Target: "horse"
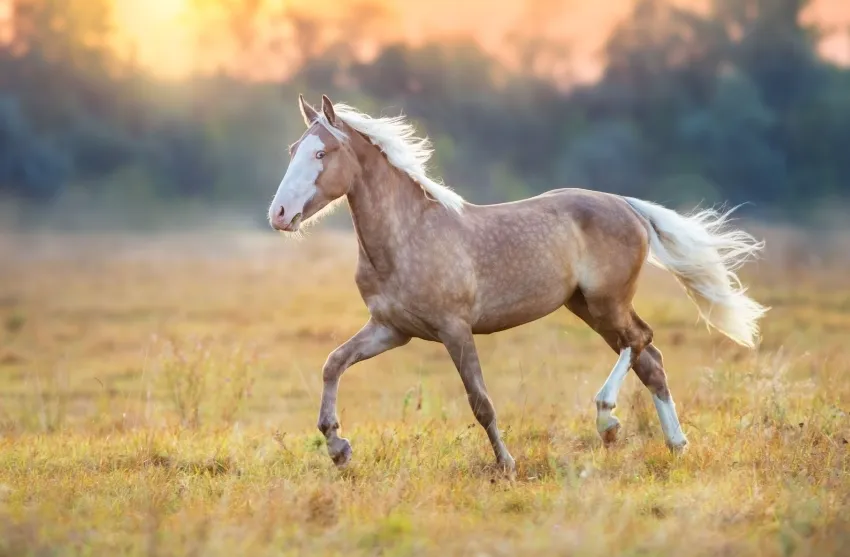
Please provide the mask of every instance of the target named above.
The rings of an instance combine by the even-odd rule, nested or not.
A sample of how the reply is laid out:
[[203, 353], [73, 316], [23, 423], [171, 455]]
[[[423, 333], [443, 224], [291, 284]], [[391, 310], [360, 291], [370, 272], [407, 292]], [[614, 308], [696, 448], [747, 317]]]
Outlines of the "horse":
[[652, 396], [667, 447], [680, 454], [688, 444], [669, 388], [660, 349], [653, 342], [653, 329], [636, 313], [632, 303], [641, 271], [647, 262], [672, 273], [695, 304], [701, 320], [740, 345], [753, 349], [759, 336], [758, 320], [770, 309], [749, 298], [735, 271], [765, 246], [745, 231], [728, 227], [729, 212], [706, 209], [686, 215], [649, 201], [584, 189], [557, 189], [520, 201], [478, 206], [429, 176], [426, 168], [433, 149], [427, 137], [419, 137], [414, 126], [404, 117], [373, 117], [323, 95], [320, 111], [298, 96], [299, 107], [307, 129], [289, 149], [291, 159], [269, 208], [269, 224], [277, 231], [295, 234], [346, 198], [359, 245], [355, 282], [371, 317], [359, 332], [330, 353], [322, 369], [323, 386], [317, 426], [326, 439], [328, 455], [337, 466], [346, 466], [352, 457], [351, 442], [341, 436], [336, 410], [340, 377], [350, 366], [406, 344], [413, 338], [442, 343], [458, 371], [475, 418], [486, 432], [500, 469], [515, 475], [515, 461], [500, 435], [495, 408], [487, 390], [473, 335], [494, 333], [535, 321], [564, 306], [599, 334], [619, 356], [596, 397], [596, 429], [607, 447], [617, 440], [621, 425], [613, 413], [624, 378], [632, 368]]

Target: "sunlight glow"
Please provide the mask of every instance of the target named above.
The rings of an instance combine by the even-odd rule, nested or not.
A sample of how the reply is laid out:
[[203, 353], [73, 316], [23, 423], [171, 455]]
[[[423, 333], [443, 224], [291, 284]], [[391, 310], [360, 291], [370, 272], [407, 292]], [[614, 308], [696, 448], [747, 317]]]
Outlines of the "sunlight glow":
[[151, 69], [157, 74], [163, 77], [180, 77], [191, 71], [195, 64], [195, 46], [192, 39], [192, 12], [186, 0], [115, 0], [115, 18], [123, 43], [133, 53], [140, 64]]
[[[229, 47], [225, 40], [199, 40], [201, 19], [192, 0], [115, 0], [116, 23], [126, 49], [133, 53], [139, 63], [163, 77], [180, 77], [200, 68], [209, 70], [224, 58]], [[416, 43], [437, 38], [472, 37], [488, 51], [498, 56], [505, 51], [505, 36], [520, 20], [528, 0], [502, 0], [498, 10], [492, 10], [492, 0], [429, 0], [425, 2], [406, 0], [380, 0], [395, 17], [394, 25], [384, 31], [379, 40], [403, 40]], [[610, 0], [603, 2], [588, 0], [554, 0], [541, 5], [556, 6], [550, 17], [529, 20], [534, 29], [527, 30], [532, 34], [544, 32], [568, 45], [572, 56], [570, 71], [580, 80], [594, 79], [601, 69], [600, 51], [608, 34], [617, 21], [628, 14], [635, 0]], [[810, 10], [811, 19], [827, 23], [831, 32], [850, 28], [850, 5], [844, 0], [815, 0]], [[829, 58], [845, 64], [850, 63], [850, 37], [839, 34], [830, 36], [822, 45], [821, 52]], [[333, 7], [355, 0], [287, 0], [286, 5], [303, 6], [333, 15]], [[705, 0], [677, 0], [678, 4], [705, 5]], [[275, 75], [275, 70], [269, 67], [266, 75]], [[264, 67], [258, 67], [254, 74], [262, 74]]]

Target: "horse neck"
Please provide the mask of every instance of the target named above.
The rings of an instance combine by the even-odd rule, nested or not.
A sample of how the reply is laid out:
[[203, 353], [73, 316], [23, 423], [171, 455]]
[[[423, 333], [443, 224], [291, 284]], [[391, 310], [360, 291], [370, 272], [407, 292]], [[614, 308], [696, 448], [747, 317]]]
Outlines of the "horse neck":
[[376, 271], [381, 274], [392, 272], [395, 267], [399, 247], [405, 238], [413, 229], [429, 203], [420, 187], [406, 174], [391, 165], [377, 149], [370, 145], [366, 149], [371, 150], [360, 157], [362, 172], [347, 195], [350, 209], [362, 256], [369, 261]]

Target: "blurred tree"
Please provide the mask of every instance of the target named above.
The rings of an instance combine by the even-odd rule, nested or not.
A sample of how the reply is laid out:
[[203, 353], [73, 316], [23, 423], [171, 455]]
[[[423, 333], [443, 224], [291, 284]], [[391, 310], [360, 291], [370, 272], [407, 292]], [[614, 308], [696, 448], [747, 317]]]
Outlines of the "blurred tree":
[[43, 59], [47, 64], [67, 66], [70, 71], [92, 73], [100, 73], [108, 69], [112, 57], [110, 52], [111, 30], [111, 3], [107, 0], [12, 0], [11, 42], [8, 46], [14, 54], [31, 54]]
[[817, 89], [817, 82], [823, 75], [823, 62], [817, 58], [816, 47], [819, 34], [816, 28], [803, 25], [803, 14], [811, 0], [713, 0], [712, 16], [726, 31], [731, 47], [730, 57], [732, 62], [750, 77], [759, 89], [761, 95], [768, 107], [775, 111], [790, 109], [794, 104], [805, 100], [806, 96]]
[[685, 151], [691, 149], [692, 160], [697, 161], [695, 170], [710, 181], [719, 185], [725, 198], [737, 202], [752, 200], [756, 201], [787, 200], [788, 176], [783, 153], [769, 141], [771, 132], [775, 129], [776, 117], [764, 104], [758, 89], [748, 76], [731, 71], [719, 78], [710, 104], [705, 108], [694, 111], [680, 119], [678, 133]]
[[106, 0], [13, 0], [11, 41], [0, 46], [0, 87], [7, 91], [17, 91], [23, 108], [32, 116], [35, 127], [67, 125], [70, 112], [77, 108], [96, 113], [108, 109], [107, 83], [116, 68], [110, 49], [110, 3]]
[[55, 146], [37, 137], [26, 120], [15, 99], [0, 95], [0, 192], [18, 194], [27, 198], [44, 199], [53, 196], [69, 172], [69, 162]]
[[[750, 199], [789, 207], [801, 200], [800, 191], [816, 192], [827, 186], [810, 182], [812, 176], [824, 176], [829, 184], [847, 183], [850, 177], [837, 161], [829, 162], [813, 153], [832, 153], [829, 140], [815, 131], [816, 114], [825, 115], [829, 105], [841, 121], [844, 109], [835, 105], [835, 83], [828, 80], [827, 64], [816, 56], [818, 32], [801, 23], [807, 0], [713, 0], [706, 14], [689, 11], [662, 0], [639, 0], [631, 16], [616, 29], [605, 46], [608, 63], [601, 82], [576, 92], [572, 99], [581, 105], [589, 120], [630, 121], [639, 130], [644, 187], [651, 191], [668, 190], [674, 176], [699, 176], [726, 198], [741, 201]], [[573, 168], [575, 148], [562, 166]]]
[[637, 195], [646, 190], [647, 175], [642, 150], [642, 140], [639, 129], [628, 121], [620, 120], [599, 122], [570, 145], [567, 151], [559, 157], [556, 170], [558, 183], [576, 187], [586, 187], [619, 194]]
[[[230, 42], [230, 59], [225, 65], [225, 71], [231, 75], [252, 77], [258, 67], [266, 77], [270, 74], [288, 78], [296, 71], [316, 74], [319, 81], [328, 82], [326, 74], [329, 70], [344, 67], [352, 60], [374, 52], [378, 46], [375, 37], [384, 36], [389, 28], [392, 13], [386, 5], [378, 0], [359, 0], [316, 9], [312, 6], [300, 6], [277, 0], [191, 0], [194, 11], [203, 22], [198, 26], [199, 41], [202, 46], [220, 45], [223, 38]], [[332, 52], [333, 56], [322, 56]]]
[[[12, 0], [11, 39], [0, 46], [0, 88], [13, 102], [6, 104], [6, 125], [21, 133], [29, 129], [33, 139], [28, 144], [33, 147], [25, 150], [33, 157], [17, 162], [18, 168], [27, 169], [22, 175], [32, 178], [14, 180], [13, 187], [23, 189], [22, 194], [29, 196], [58, 191], [67, 172], [57, 170], [71, 166], [78, 173], [98, 174], [116, 167], [124, 161], [120, 145], [124, 140], [113, 133], [112, 122], [118, 115], [113, 109], [111, 81], [117, 68], [110, 49], [110, 3], [106, 0]], [[56, 150], [61, 150], [63, 156], [56, 158]], [[11, 111], [21, 112], [16, 117]]]
[[198, 197], [211, 191], [215, 185], [215, 163], [212, 159], [203, 130], [189, 122], [182, 122], [178, 120], [171, 120], [164, 123], [155, 136], [156, 142], [154, 156], [156, 167], [168, 188], [160, 192], [167, 197]]
[[512, 49], [517, 72], [550, 79], [556, 77], [563, 81], [569, 81], [571, 77], [569, 59], [570, 50], [568, 41], [560, 34], [557, 28], [553, 29], [552, 23], [556, 21], [559, 15], [569, 8], [569, 2], [564, 0], [525, 0], [523, 12], [515, 24], [507, 33], [506, 42]]
[[827, 74], [818, 90], [809, 94], [806, 102], [787, 114], [783, 121], [785, 129], [787, 156], [791, 194], [786, 200], [786, 206], [800, 208], [822, 197], [832, 202], [839, 202], [850, 196], [850, 157], [847, 152], [850, 141], [850, 70], [833, 68]]
[[580, 186], [683, 203], [693, 200], [752, 200], [796, 216], [819, 199], [846, 199], [850, 194], [850, 158], [845, 153], [850, 136], [850, 71], [817, 57], [819, 31], [801, 23], [805, 0], [709, 0], [706, 11], [692, 11], [668, 0], [637, 0], [633, 11], [613, 32], [605, 46], [606, 67], [599, 81], [565, 91], [555, 85], [569, 59], [568, 43], [548, 28], [554, 14], [569, 4], [552, 0], [529, 0], [524, 14], [508, 38], [515, 58], [502, 64], [470, 40], [442, 40], [415, 46], [408, 43], [377, 43], [375, 36], [393, 36], [393, 14], [378, 0], [349, 4], [347, 9], [297, 8], [277, 0], [193, 0], [203, 23], [198, 28], [233, 46], [233, 56], [213, 77], [197, 75], [175, 83], [160, 82], [115, 54], [109, 0], [15, 0], [12, 22], [0, 31], [0, 190], [33, 198], [51, 196], [69, 182], [89, 192], [114, 192], [131, 181], [136, 199], [193, 197], [261, 207], [286, 168], [285, 144], [304, 131], [294, 102], [300, 92], [316, 100], [322, 92], [376, 114], [407, 113], [436, 144], [435, 167], [448, 183], [476, 201], [489, 202], [521, 197], [553, 187]]

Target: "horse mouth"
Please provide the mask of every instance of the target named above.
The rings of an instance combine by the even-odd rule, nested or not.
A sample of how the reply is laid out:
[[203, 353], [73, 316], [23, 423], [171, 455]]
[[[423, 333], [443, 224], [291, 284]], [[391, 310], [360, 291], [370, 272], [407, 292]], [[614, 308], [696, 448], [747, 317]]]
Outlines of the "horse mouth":
[[297, 232], [299, 229], [302, 222], [302, 213], [299, 212], [282, 230], [284, 232]]

